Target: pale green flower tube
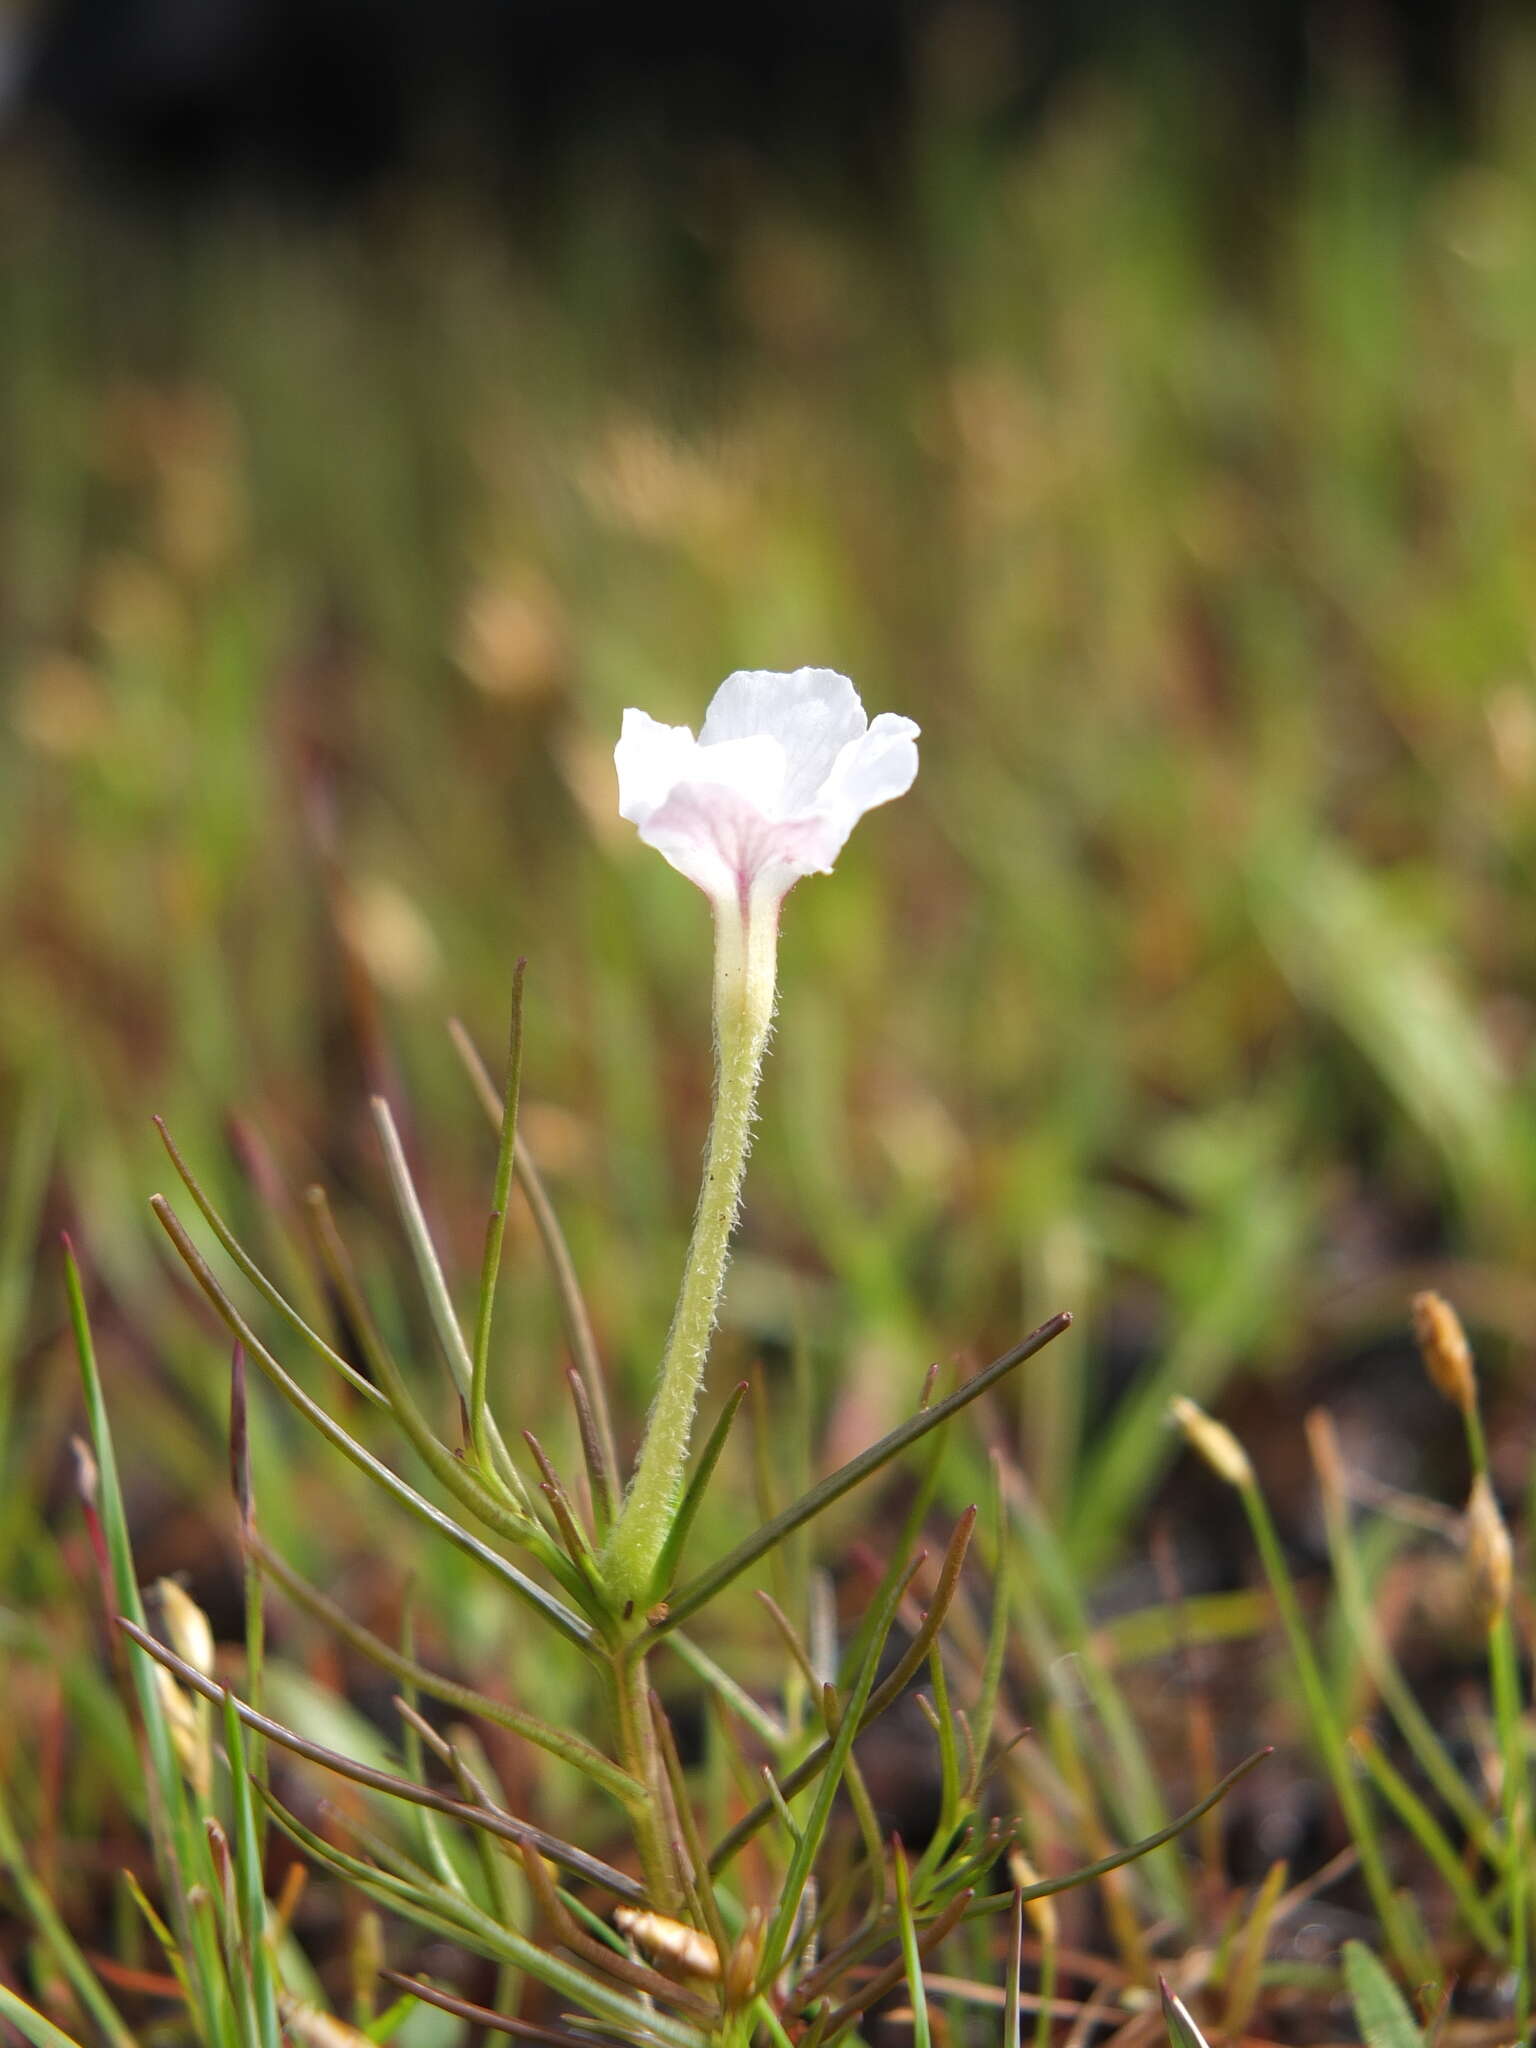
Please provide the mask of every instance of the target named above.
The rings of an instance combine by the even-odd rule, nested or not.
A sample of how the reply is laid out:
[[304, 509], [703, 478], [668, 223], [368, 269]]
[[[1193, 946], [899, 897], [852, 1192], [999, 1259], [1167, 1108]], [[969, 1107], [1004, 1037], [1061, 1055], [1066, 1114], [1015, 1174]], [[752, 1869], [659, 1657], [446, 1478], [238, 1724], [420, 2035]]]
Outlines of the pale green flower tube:
[[683, 1278], [662, 1361], [659, 1381], [635, 1471], [607, 1551], [606, 1576], [616, 1598], [639, 1603], [651, 1598], [651, 1579], [679, 1502], [696, 1406], [706, 1367], [752, 1136], [758, 1087], [774, 1009], [779, 901], [751, 905], [716, 904], [714, 989], [715, 1100], [701, 1187]]
[[778, 921], [784, 895], [803, 875], [828, 871], [862, 812], [904, 793], [917, 773], [916, 724], [887, 713], [869, 722], [851, 682], [831, 670], [803, 669], [791, 673], [737, 672], [715, 694], [699, 736], [628, 710], [616, 754], [621, 810], [646, 840], [709, 895], [715, 917], [715, 1101], [703, 1181], [681, 1287], [636, 1468], [602, 1561], [608, 1589], [624, 1605], [645, 1605], [665, 1590], [653, 1582], [680, 1499], [694, 1417], [719, 1302], [752, 1131], [758, 1085], [774, 1010]]

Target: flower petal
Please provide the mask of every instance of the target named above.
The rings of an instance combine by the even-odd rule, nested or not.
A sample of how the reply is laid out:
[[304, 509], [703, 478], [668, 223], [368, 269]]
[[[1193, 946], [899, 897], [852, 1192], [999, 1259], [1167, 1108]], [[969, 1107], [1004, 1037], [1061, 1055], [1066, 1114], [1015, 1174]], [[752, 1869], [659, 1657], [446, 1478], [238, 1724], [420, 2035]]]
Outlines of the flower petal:
[[921, 730], [911, 719], [884, 712], [873, 721], [867, 733], [843, 746], [815, 800], [820, 804], [847, 807], [851, 812], [848, 829], [867, 810], [903, 795], [912, 785], [918, 770], [916, 742]]
[[626, 709], [614, 757], [618, 778], [620, 816], [640, 825], [664, 802], [677, 782], [687, 774], [698, 751], [698, 743], [689, 727], [665, 725], [638, 709]]
[[916, 776], [918, 727], [907, 719], [884, 713], [869, 726], [854, 686], [836, 671], [806, 668], [790, 673], [742, 670], [727, 678], [713, 700], [698, 739], [686, 728], [666, 726], [637, 710], [626, 711], [616, 752], [621, 814], [636, 824], [642, 838], [717, 901], [780, 899], [803, 875], [829, 870], [862, 813], [905, 792]]
[[710, 744], [700, 742], [679, 784], [707, 784], [732, 790], [766, 818], [774, 817], [780, 811], [786, 777], [786, 753], [780, 742], [769, 734], [757, 734]]
[[842, 749], [865, 732], [867, 720], [856, 689], [848, 678], [829, 669], [806, 667], [792, 672], [738, 671], [727, 678], [713, 697], [699, 737], [703, 746], [758, 735], [772, 736], [783, 748], [787, 765], [782, 798], [784, 812], [790, 816], [809, 810]]
[[692, 781], [679, 786], [639, 827], [640, 837], [716, 901], [743, 900], [750, 895], [781, 897], [802, 875], [826, 869], [848, 833], [818, 814], [795, 820], [769, 819], [744, 794], [723, 784]]

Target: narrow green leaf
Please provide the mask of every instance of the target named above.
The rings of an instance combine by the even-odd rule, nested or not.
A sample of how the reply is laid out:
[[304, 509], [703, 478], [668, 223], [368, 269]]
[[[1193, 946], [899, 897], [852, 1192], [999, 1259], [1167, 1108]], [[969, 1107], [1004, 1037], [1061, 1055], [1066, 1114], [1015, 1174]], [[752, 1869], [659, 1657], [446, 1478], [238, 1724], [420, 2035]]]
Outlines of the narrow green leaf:
[[1343, 1947], [1344, 1974], [1356, 2020], [1368, 2048], [1423, 2048], [1423, 2032], [1402, 1994], [1377, 1956], [1360, 1941], [1350, 1940]]
[[[970, 1508], [956, 1526], [935, 1593], [922, 1624], [898, 1662], [871, 1695], [857, 1719], [856, 1736], [894, 1703], [926, 1658], [948, 1609], [976, 1516]], [[717, 1845], [711, 1857], [711, 1870], [717, 1873], [772, 1814], [772, 1804], [765, 1800], [743, 1817]], [[780, 1790], [790, 1798], [812, 1781], [829, 1761], [836, 1737], [821, 1743], [784, 1777]], [[888, 1574], [875, 1598], [876, 1628], [889, 1603], [900, 1598], [906, 1581]], [[874, 1629], [867, 1629], [861, 1639], [866, 1643], [861, 1669], [868, 1666]]]
[[[570, 1349], [585, 1390], [596, 1430], [602, 1464], [612, 1486], [616, 1486], [619, 1467], [604, 1378], [591, 1321], [565, 1236], [527, 1142], [520, 1141], [515, 1151], [514, 1173], [534, 1220], [556, 1290]], [[494, 1131], [501, 1132], [503, 1104], [476, 1049], [459, 1019], [451, 1019], [448, 1032]]]
[[857, 1677], [838, 1732], [830, 1741], [817, 1779], [814, 1799], [794, 1850], [781, 1888], [780, 1899], [765, 1935], [758, 1984], [764, 1988], [772, 1982], [783, 1962], [801, 1902], [832, 1813], [846, 1761], [874, 1689], [879, 1660], [901, 1598], [921, 1562], [917, 1558], [904, 1578], [894, 1583], [882, 1605], [864, 1662]]
[[1206, 2038], [1181, 1999], [1172, 1992], [1165, 1979], [1159, 1977], [1159, 1987], [1165, 2023], [1172, 2048], [1209, 2048]]
[[1023, 1904], [1016, 1892], [1011, 1917], [1005, 1989], [1005, 2004], [1002, 2048], [1021, 2048], [1021, 2020], [1020, 1997], [1022, 1964]]
[[728, 1395], [704, 1445], [662, 1547], [652, 1583], [653, 1597], [662, 1598], [675, 1575], [688, 1539], [737, 1413], [748, 1390], [749, 1382], [741, 1381]]
[[917, 1413], [818, 1484], [687, 1586], [668, 1603], [668, 1612], [656, 1622], [654, 1633], [661, 1634], [687, 1619], [787, 1536], [950, 1418], [1071, 1326], [1071, 1313], [1062, 1311], [975, 1375], [946, 1399]]
[[[520, 1845], [529, 1844], [552, 1862], [630, 1902], [643, 1903], [645, 1894], [636, 1882], [608, 1864], [500, 1810], [470, 1806], [316, 1744], [230, 1694], [233, 1707], [243, 1723], [280, 1746], [360, 1785], [458, 1819]], [[226, 1689], [204, 1676], [131, 1621], [120, 1616], [118, 1624], [126, 1635], [188, 1687], [212, 1700], [223, 1701]]]
[[913, 2048], [930, 2048], [931, 2038], [926, 1991], [910, 1892], [910, 1875], [904, 1850], [898, 1840], [891, 1848], [896, 1892], [896, 1921], [910, 2003]]
[[[161, 1696], [148, 1665], [140, 1658], [127, 1659], [149, 1762], [146, 1787], [151, 1811], [156, 1859], [173, 1902], [178, 1934], [196, 1961], [191, 1976], [194, 2004], [209, 2042], [221, 2040], [228, 2009], [216, 1932], [206, 1916], [193, 1911], [190, 1900], [211, 1873], [206, 1839], [188, 1807]], [[64, 1238], [66, 1295], [83, 1388], [94, 1461], [94, 1484], [118, 1624], [149, 1641], [136, 1576], [113, 1443], [78, 1264], [70, 1239]]]
[[382, 1408], [387, 1406], [385, 1394], [362, 1374], [304, 1319], [248, 1253], [211, 1201], [173, 1141], [163, 1120], [153, 1119], [173, 1167], [224, 1251], [262, 1298], [312, 1352], [338, 1374], [369, 1403]]
[[279, 1392], [336, 1448], [386, 1492], [457, 1548], [475, 1560], [576, 1644], [586, 1648], [593, 1640], [593, 1632], [584, 1620], [417, 1492], [362, 1445], [298, 1384], [263, 1344], [229, 1298], [165, 1198], [158, 1195], [151, 1199], [151, 1208], [202, 1291], [231, 1332]]
[[115, 2048], [134, 2048], [133, 2036], [102, 1987], [44, 1887], [32, 1872], [0, 1787], [0, 1867], [5, 1869], [20, 1903], [81, 2006]]
[[502, 1926], [471, 1903], [433, 1885], [413, 1886], [323, 1840], [267, 1793], [267, 1803], [279, 1825], [315, 1859], [384, 1904], [429, 1929], [497, 1960], [509, 1960], [539, 1983], [621, 2028], [624, 2039], [657, 2040], [669, 2048], [704, 2048], [704, 2037], [697, 2029], [667, 2014], [640, 2004], [512, 1929]]
[[[475, 1367], [459, 1321], [389, 1105], [382, 1096], [374, 1096], [370, 1105], [392, 1190], [418, 1272], [438, 1342], [459, 1396], [468, 1406], [473, 1404]], [[493, 1456], [486, 1470], [494, 1473], [525, 1512], [530, 1508], [523, 1483], [492, 1418], [483, 1416], [484, 1430]]]
[[519, 958], [514, 968], [510, 1037], [491, 1210], [487, 1230], [475, 1324], [469, 1400], [471, 1442], [480, 1461], [489, 1468], [491, 1457], [487, 1421], [487, 1381], [494, 1306], [516, 1150], [516, 1134], [523, 1051], [523, 1002], [527, 960]]
[[629, 1774], [578, 1735], [553, 1726], [524, 1711], [443, 1676], [370, 1631], [306, 1579], [264, 1542], [258, 1540], [253, 1547], [258, 1564], [303, 1608], [400, 1681], [467, 1714], [476, 1715], [519, 1736], [583, 1772], [595, 1784], [624, 1805], [638, 1797], [641, 1788]]
[[493, 1533], [533, 1551], [547, 1566], [555, 1563], [557, 1555], [528, 1510], [520, 1482], [515, 1495], [492, 1468], [476, 1469], [467, 1459], [455, 1457], [433, 1432], [392, 1352], [380, 1334], [354, 1270], [323, 1189], [311, 1185], [305, 1196], [306, 1212], [326, 1275], [360, 1344], [367, 1365], [385, 1391], [394, 1418], [434, 1477]]
[[1157, 1833], [1060, 1877], [1042, 1880], [1014, 1891], [988, 1895], [976, 1900], [967, 1910], [967, 1918], [986, 1916], [1008, 1908], [1016, 1895], [1025, 1903], [1085, 1885], [1140, 1858], [1187, 1832], [1201, 1817], [1219, 1803], [1249, 1772], [1274, 1753], [1268, 1746], [1251, 1754], [1226, 1774], [1202, 1800]]
[[10, 2021], [33, 2048], [82, 2048], [82, 2045], [24, 2002], [0, 1982], [0, 2015]]
[[223, 1700], [226, 1757], [229, 1769], [241, 1945], [255, 2010], [256, 2026], [262, 2048], [282, 2048], [273, 1966], [267, 1940], [267, 1916], [261, 1857], [242, 1729], [231, 1695], [226, 1691]]

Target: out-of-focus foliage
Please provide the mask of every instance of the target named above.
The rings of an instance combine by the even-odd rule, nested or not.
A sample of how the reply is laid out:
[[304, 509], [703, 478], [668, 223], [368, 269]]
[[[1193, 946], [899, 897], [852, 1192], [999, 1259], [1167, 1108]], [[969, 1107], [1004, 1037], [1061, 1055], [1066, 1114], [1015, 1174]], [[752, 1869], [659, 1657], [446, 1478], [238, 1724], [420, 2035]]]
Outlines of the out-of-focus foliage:
[[[936, 104], [881, 216], [726, 162], [664, 194], [602, 172], [568, 190], [534, 244], [451, 198], [399, 195], [345, 228], [228, 214], [168, 229], [10, 169], [1, 195], [0, 906], [8, 934], [0, 1034], [7, 1223], [0, 1244], [0, 1411], [8, 1417], [0, 1588], [26, 1722], [69, 1709], [100, 1741], [70, 1781], [60, 1827], [85, 1832], [129, 1738], [82, 1646], [69, 1555], [44, 1542], [75, 1417], [55, 1293], [28, 1280], [41, 1224], [70, 1218], [88, 1246], [103, 1367], [144, 1575], [181, 1565], [219, 1517], [222, 1358], [153, 1241], [142, 1198], [162, 1177], [154, 1110], [270, 1265], [297, 1273], [281, 1194], [326, 1180], [397, 1343], [428, 1349], [366, 1120], [370, 1089], [396, 1101], [451, 1278], [473, 1288], [491, 1149], [443, 1021], [498, 1039], [513, 956], [530, 958], [523, 1126], [556, 1195], [607, 1356], [639, 1415], [670, 1304], [706, 1110], [705, 914], [616, 820], [609, 752], [626, 702], [689, 720], [731, 666], [837, 665], [926, 729], [917, 792], [788, 905], [781, 1015], [714, 1389], [751, 1353], [806, 1346], [828, 1462], [906, 1413], [927, 1357], [992, 1351], [1062, 1304], [1080, 1326], [1018, 1381], [1019, 1454], [1060, 1535], [1064, 1584], [1116, 1562], [1176, 1447], [1160, 1420], [1169, 1394], [1248, 1397], [1387, 1340], [1430, 1263], [1480, 1330], [1493, 1389], [1532, 1312], [1536, 796], [1536, 163], [1528, 54], [1511, 47], [1489, 71], [1481, 145], [1452, 161], [1408, 140], [1367, 93], [1320, 113], [1284, 174], [1214, 181], [1189, 108], [1083, 93], [1030, 139], [999, 144]], [[265, 1410], [254, 1422], [265, 1526], [313, 1579], [399, 1548], [369, 1502]], [[569, 1467], [558, 1320], [531, 1225], [512, 1218], [497, 1372]], [[449, 1558], [429, 1590], [467, 1664], [500, 1654], [504, 1626]], [[745, 1482], [698, 1541], [722, 1550], [754, 1514]], [[969, 1501], [982, 1483], [958, 1438], [944, 1490]], [[558, 1721], [567, 1673], [552, 1659], [534, 1704]]]

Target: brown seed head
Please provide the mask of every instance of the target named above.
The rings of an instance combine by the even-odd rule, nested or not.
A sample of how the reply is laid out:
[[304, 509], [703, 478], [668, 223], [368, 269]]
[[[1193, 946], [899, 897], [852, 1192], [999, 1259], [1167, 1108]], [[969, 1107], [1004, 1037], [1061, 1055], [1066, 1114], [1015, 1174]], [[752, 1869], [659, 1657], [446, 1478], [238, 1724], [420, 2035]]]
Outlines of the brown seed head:
[[1218, 1422], [1187, 1397], [1180, 1396], [1171, 1401], [1171, 1412], [1190, 1444], [1223, 1480], [1241, 1490], [1253, 1482], [1252, 1467], [1243, 1446], [1230, 1430]]
[[1512, 1582], [1512, 1546], [1508, 1530], [1486, 1476], [1480, 1473], [1475, 1477], [1465, 1513], [1465, 1534], [1470, 1596], [1479, 1619], [1485, 1627], [1492, 1628], [1507, 1610]]
[[1413, 1297], [1411, 1307], [1415, 1336], [1428, 1374], [1441, 1393], [1465, 1413], [1470, 1413], [1476, 1404], [1476, 1376], [1472, 1352], [1456, 1310], [1440, 1293], [1424, 1290]]

